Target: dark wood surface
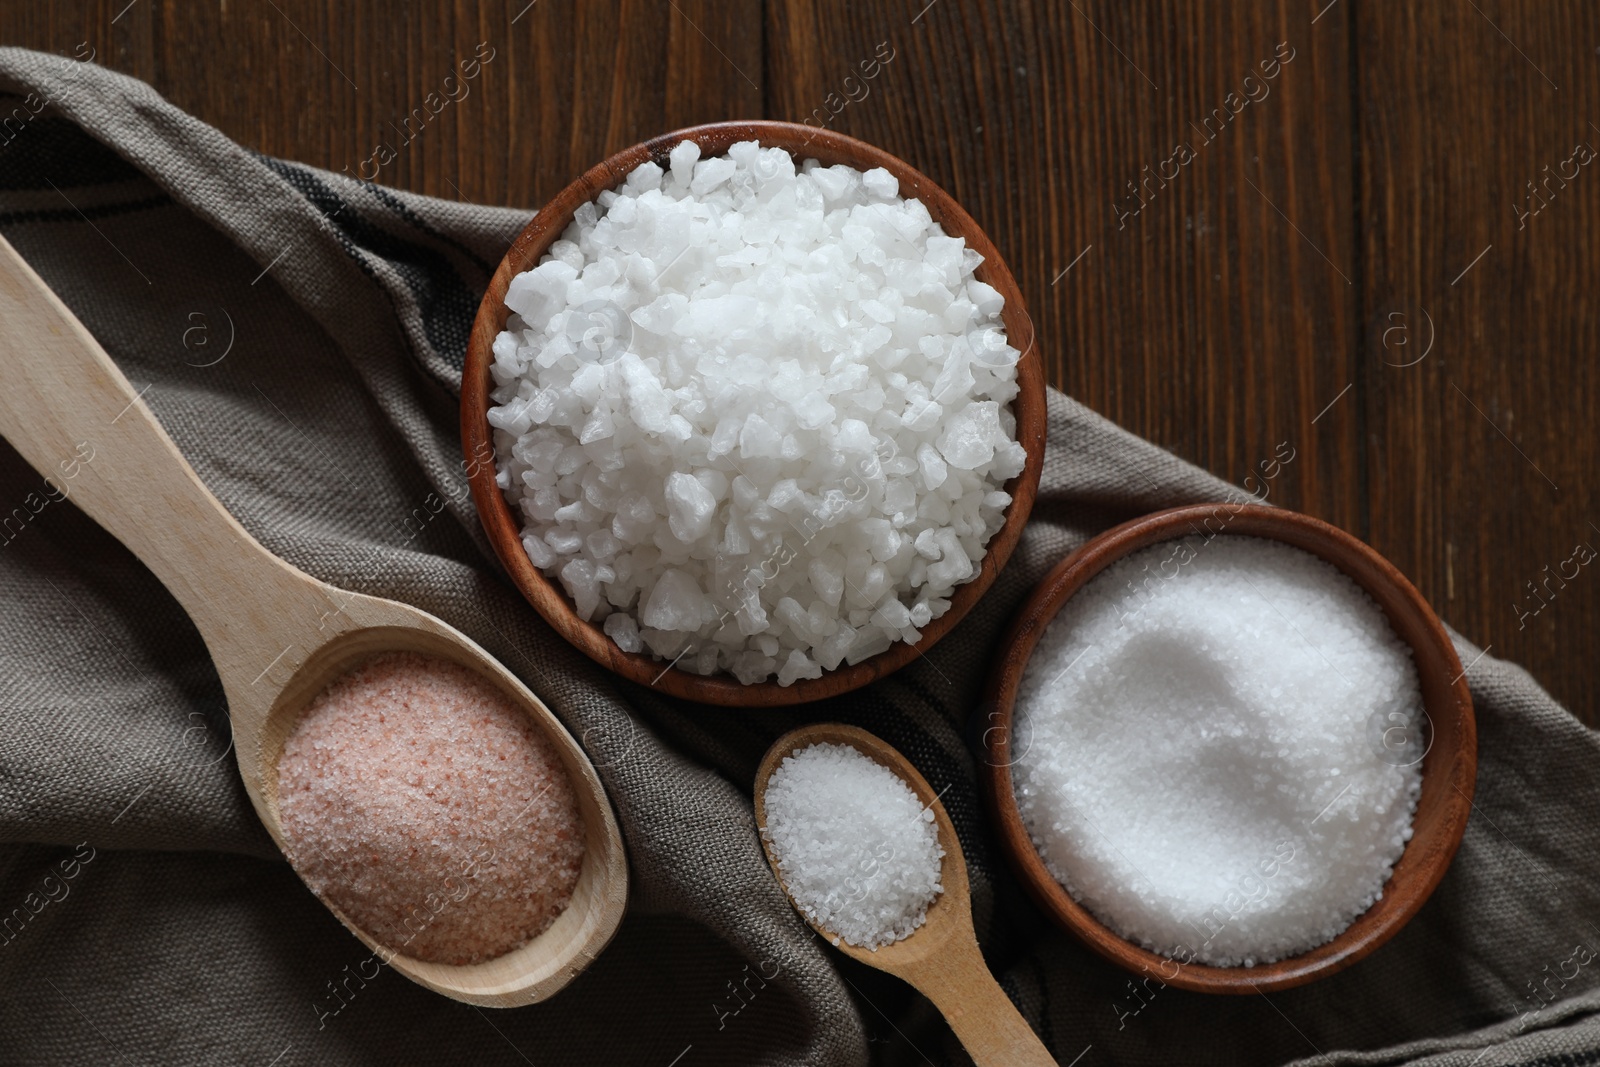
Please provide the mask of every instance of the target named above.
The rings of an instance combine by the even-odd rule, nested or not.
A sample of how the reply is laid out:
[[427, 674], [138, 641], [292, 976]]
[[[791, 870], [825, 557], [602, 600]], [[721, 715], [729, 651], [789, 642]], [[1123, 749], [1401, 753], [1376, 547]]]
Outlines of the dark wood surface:
[[[733, 118], [826, 116], [829, 126], [896, 153], [946, 186], [983, 225], [1008, 260], [1034, 316], [1051, 381], [1118, 423], [1237, 483], [1288, 442], [1296, 457], [1273, 481], [1272, 499], [1357, 533], [1395, 562], [1459, 631], [1524, 666], [1583, 718], [1597, 722], [1600, 568], [1587, 563], [1600, 538], [1588, 488], [1600, 449], [1594, 429], [1597, 255], [1590, 237], [1600, 212], [1600, 167], [1570, 161], [1578, 144], [1600, 150], [1600, 10], [1590, 3], [1465, 0], [1119, 4], [1108, 0], [840, 0], [520, 0], [429, 4], [276, 0], [62, 2], [13, 0], [0, 7], [0, 42], [84, 56], [148, 80], [173, 101], [252, 149], [354, 173], [398, 122], [486, 41], [495, 54], [461, 96], [378, 173], [378, 182], [437, 195], [535, 208], [601, 157], [678, 126]], [[1548, 181], [1530, 203], [1528, 181]]]

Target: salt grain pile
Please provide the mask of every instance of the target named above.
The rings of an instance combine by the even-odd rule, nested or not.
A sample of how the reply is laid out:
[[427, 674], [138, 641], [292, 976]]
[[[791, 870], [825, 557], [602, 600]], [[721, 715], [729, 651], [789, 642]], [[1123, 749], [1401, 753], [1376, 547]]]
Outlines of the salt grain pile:
[[1042, 636], [1018, 691], [1013, 780], [1023, 820], [1050, 871], [1078, 900], [1119, 935], [1165, 955], [1223, 966], [1267, 962], [1304, 952], [1335, 937], [1375, 901], [1408, 840], [1422, 776], [1419, 763], [1398, 767], [1374, 741], [1374, 725], [1418, 721], [1422, 705], [1416, 667], [1375, 603], [1348, 578], [1317, 558], [1288, 546], [1251, 537], [1225, 536], [1159, 544], [1114, 564], [1071, 598]]
[[583, 828], [571, 782], [550, 742], [533, 727], [527, 714], [476, 673], [453, 663], [408, 652], [379, 655], [335, 681], [314, 699], [286, 742], [278, 767], [280, 815], [289, 856], [308, 885], [360, 928], [397, 953], [426, 961], [467, 965], [500, 956], [544, 931], [568, 905], [583, 862]]
[[919, 200], [902, 198], [889, 172], [824, 166], [751, 141], [703, 161], [692, 141], [672, 150], [669, 170], [645, 162], [620, 187], [585, 206], [538, 267], [512, 279], [505, 302], [513, 313], [494, 345], [492, 409], [499, 484], [524, 524], [522, 543], [533, 563], [565, 588], [582, 618], [599, 621], [621, 649], [652, 653], [700, 675], [724, 670], [747, 684], [774, 676], [784, 686], [919, 638], [921, 628], [947, 611], [952, 590], [973, 577], [1011, 499], [1001, 487], [1025, 466], [1012, 412], [1018, 354], [1004, 339], [1000, 293], [973, 276], [982, 257], [942, 231]]
[[814, 744], [786, 757], [770, 777], [765, 796], [766, 824], [762, 829], [791, 897], [808, 920], [853, 946], [873, 949], [903, 939], [923, 925], [929, 905], [944, 890], [940, 883], [942, 848], [938, 842], [934, 814], [896, 774], [847, 744]]

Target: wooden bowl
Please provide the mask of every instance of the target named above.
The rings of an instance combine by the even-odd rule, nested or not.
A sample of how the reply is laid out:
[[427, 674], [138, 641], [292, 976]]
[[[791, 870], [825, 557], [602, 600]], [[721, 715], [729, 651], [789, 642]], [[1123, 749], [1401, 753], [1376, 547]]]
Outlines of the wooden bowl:
[[[1015, 280], [996, 249], [971, 217], [944, 191], [908, 164], [881, 150], [841, 134], [792, 123], [749, 121], [712, 124], [676, 131], [620, 152], [589, 170], [544, 206], [513, 243], [495, 274], [479, 308], [466, 353], [461, 392], [462, 441], [474, 502], [492, 545], [511, 578], [535, 609], [566, 639], [599, 664], [627, 678], [683, 698], [718, 705], [765, 707], [799, 704], [851, 691], [893, 672], [926, 651], [952, 629], [993, 582], [1015, 547], [1036, 496], [1045, 445], [1046, 399], [1042, 361], [1035, 349], [1033, 328]], [[1019, 394], [1012, 403], [1018, 439], [1028, 452], [1025, 469], [1004, 486], [1012, 498], [1003, 526], [990, 539], [977, 576], [954, 591], [947, 613], [925, 626], [917, 644], [898, 643], [876, 656], [785, 687], [769, 681], [746, 685], [727, 675], [702, 676], [678, 669], [647, 654], [623, 652], [597, 624], [581, 619], [563, 589], [534, 566], [520, 543], [521, 525], [495, 481], [496, 467], [483, 460], [493, 454], [493, 431], [487, 421], [493, 343], [509, 316], [503, 300], [512, 277], [533, 268], [572, 220], [578, 207], [620, 184], [635, 167], [652, 160], [666, 167], [671, 149], [688, 138], [699, 144], [703, 158], [723, 154], [734, 143], [751, 140], [786, 149], [799, 160], [810, 158], [860, 169], [885, 168], [899, 180], [901, 196], [920, 199], [934, 220], [985, 258], [975, 276], [995, 288], [1005, 300], [1002, 317], [1009, 343], [1023, 353], [1018, 365]]]
[[[1470, 814], [1476, 767], [1476, 736], [1471, 699], [1464, 672], [1444, 626], [1413, 585], [1376, 551], [1347, 533], [1307, 515], [1256, 505], [1196, 505], [1162, 511], [1127, 522], [1094, 538], [1053, 568], [1019, 612], [988, 680], [983, 711], [986, 715], [984, 791], [994, 825], [1014, 868], [1032, 898], [1053, 921], [1102, 956], [1132, 972], [1154, 974], [1170, 985], [1199, 992], [1245, 994], [1295, 987], [1355, 964], [1393, 936], [1420, 908], [1443, 877], [1459, 845]], [[1422, 763], [1423, 778], [1410, 839], [1378, 901], [1334, 939], [1301, 955], [1251, 967], [1218, 967], [1168, 958], [1127, 941], [1096, 919], [1055, 880], [1038, 854], [1017, 808], [1011, 773], [1013, 704], [1029, 657], [1051, 620], [1073, 594], [1116, 560], [1150, 545], [1195, 534], [1256, 536], [1286, 543], [1319, 557], [1350, 577], [1377, 602], [1396, 633], [1412, 649], [1431, 735]]]

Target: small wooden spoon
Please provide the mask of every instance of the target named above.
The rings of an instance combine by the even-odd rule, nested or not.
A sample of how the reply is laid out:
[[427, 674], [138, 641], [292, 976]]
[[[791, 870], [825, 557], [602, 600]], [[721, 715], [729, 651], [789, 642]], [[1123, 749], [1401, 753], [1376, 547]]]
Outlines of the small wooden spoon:
[[780, 884], [788, 894], [778, 859], [766, 837], [766, 789], [772, 775], [785, 757], [817, 743], [850, 745], [902, 778], [934, 813], [943, 855], [941, 881], [943, 892], [928, 909], [925, 924], [907, 938], [874, 950], [855, 947], [813, 922], [813, 928], [848, 957], [901, 978], [922, 993], [939, 1009], [978, 1067], [1055, 1067], [1055, 1062], [990, 972], [975, 938], [965, 860], [954, 828], [936, 793], [912, 764], [894, 748], [865, 730], [837, 723], [818, 723], [796, 729], [779, 738], [766, 753], [758, 769], [754, 791], [754, 808], [766, 855]]
[[[486, 1006], [516, 1006], [548, 998], [575, 977], [611, 939], [622, 917], [629, 883], [623, 842], [602, 785], [584, 752], [540, 700], [475, 642], [438, 619], [405, 604], [340, 590], [292, 567], [263, 548], [206, 489], [134, 389], [83, 325], [4, 239], [0, 243], [0, 433], [47, 479], [57, 499], [63, 493], [128, 547], [176, 597], [200, 630], [225, 689], [240, 772], [248, 795], [271, 836], [283, 848], [277, 793], [277, 763], [287, 736], [305, 705], [333, 679], [375, 653], [401, 649], [446, 658], [478, 672], [526, 710], [557, 751], [575, 788], [586, 832], [586, 853], [571, 904], [547, 931], [516, 950], [478, 965], [454, 966], [394, 955], [389, 964], [409, 978], [450, 998]], [[388, 956], [389, 950], [333, 908], [343, 923], [366, 944]]]

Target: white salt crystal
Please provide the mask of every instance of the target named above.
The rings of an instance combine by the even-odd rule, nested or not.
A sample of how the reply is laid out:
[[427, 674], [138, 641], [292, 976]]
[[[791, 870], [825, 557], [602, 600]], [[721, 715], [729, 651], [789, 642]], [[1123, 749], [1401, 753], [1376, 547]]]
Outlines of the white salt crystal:
[[541, 327], [567, 303], [567, 289], [578, 273], [572, 266], [558, 260], [548, 259], [531, 270], [514, 277], [509, 285], [505, 300], [507, 307], [521, 315], [531, 328]]
[[739, 437], [740, 454], [745, 458], [778, 458], [781, 454], [782, 436], [761, 416], [752, 412], [747, 418]]
[[551, 566], [557, 558], [555, 553], [542, 538], [529, 535], [523, 535], [522, 544], [534, 565], [542, 569]]
[[572, 559], [565, 564], [559, 573], [563, 585], [580, 613], [586, 617], [591, 616], [598, 606], [601, 591], [597, 579], [597, 569], [593, 562], [587, 559]]
[[788, 685], [801, 678], [821, 678], [822, 669], [815, 664], [799, 649], [791, 649], [778, 673], [779, 684]]
[[765, 793], [766, 824], [760, 831], [771, 847], [787, 890], [803, 914], [822, 929], [852, 945], [873, 950], [907, 937], [925, 922], [927, 909], [944, 889], [940, 882], [942, 849], [932, 811], [921, 803], [914, 791], [892, 771], [848, 745], [815, 744], [786, 757], [770, 776]]
[[837, 165], [832, 167], [818, 168], [809, 173], [811, 177], [827, 201], [838, 201], [859, 181], [859, 175], [852, 168]]
[[680, 187], [687, 186], [692, 178], [694, 165], [700, 156], [699, 146], [691, 140], [685, 140], [676, 145], [669, 153], [670, 165], [674, 184]]
[[982, 258], [942, 231], [887, 171], [807, 164], [800, 173], [786, 151], [745, 141], [712, 159], [686, 141], [670, 152], [668, 167], [645, 163], [596, 203], [584, 205], [541, 264], [511, 280], [507, 329], [495, 340], [490, 420], [500, 463], [497, 480], [524, 521], [524, 545], [532, 562], [566, 589], [580, 615], [600, 622], [620, 647], [649, 651], [686, 669], [789, 684], [910, 640], [976, 572], [984, 541], [1002, 525], [1009, 499], [1001, 488], [1021, 471], [1027, 452], [1014, 440], [1015, 350], [1006, 345], [999, 293], [973, 277]]
[[823, 603], [831, 607], [837, 607], [843, 592], [844, 584], [842, 569], [837, 565], [824, 558], [813, 558], [808, 565], [808, 575], [813, 589]]
[[698, 163], [694, 170], [694, 176], [690, 184], [691, 192], [696, 196], [702, 196], [732, 178], [738, 169], [738, 165], [734, 160], [726, 158], [712, 158]]
[[929, 491], [938, 489], [944, 482], [947, 475], [947, 465], [936, 449], [927, 443], [919, 445], [917, 456], [925, 487]]
[[898, 180], [884, 168], [874, 168], [862, 174], [862, 183], [868, 193], [876, 197], [887, 199], [896, 197], [898, 193]]
[[623, 651], [636, 653], [642, 650], [643, 646], [636, 621], [625, 612], [617, 611], [607, 616], [603, 625], [603, 630]]
[[992, 402], [973, 401], [948, 421], [945, 431], [938, 439], [938, 448], [949, 465], [965, 470], [972, 470], [990, 461], [993, 456], [997, 436], [1001, 436], [997, 418], [997, 405]]
[[698, 631], [705, 622], [710, 609], [710, 604], [694, 578], [682, 570], [674, 568], [665, 570], [655, 583], [640, 619], [643, 625], [654, 629], [672, 631]]
[[[570, 555], [581, 550], [583, 543], [582, 535], [573, 530], [558, 527], [548, 531], [545, 535], [544, 540], [554, 550], [562, 555]], [[557, 513], [562, 509], [556, 509]]]
[[1279, 543], [1226, 534], [1158, 544], [1114, 564], [1073, 596], [1044, 632], [1019, 686], [1015, 732], [1021, 750], [1011, 771], [1019, 808], [1042, 859], [1072, 895], [1118, 934], [1161, 954], [1226, 966], [1267, 962], [1302, 953], [1335, 937], [1376, 900], [1407, 842], [1421, 781], [1420, 762], [1402, 766], [1373, 741], [1372, 723], [1421, 721], [1421, 692], [1409, 649], [1393, 632], [1379, 608], [1354, 582], [1315, 556]]
[[674, 472], [667, 477], [664, 491], [670, 531], [680, 542], [696, 541], [709, 530], [716, 502], [710, 491], [693, 475], [680, 472]]

